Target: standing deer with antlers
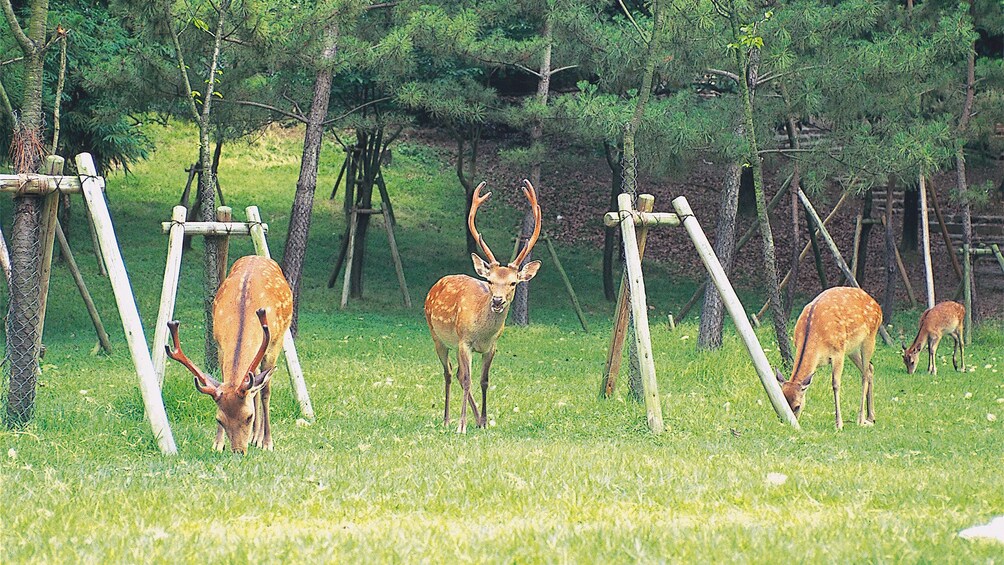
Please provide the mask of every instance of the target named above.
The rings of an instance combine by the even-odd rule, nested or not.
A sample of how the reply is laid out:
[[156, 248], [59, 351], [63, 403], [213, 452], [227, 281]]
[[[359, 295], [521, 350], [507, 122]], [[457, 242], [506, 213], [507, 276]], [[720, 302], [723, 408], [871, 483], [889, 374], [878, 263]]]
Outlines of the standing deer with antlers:
[[174, 346], [166, 345], [168, 356], [182, 364], [192, 372], [197, 390], [212, 397], [217, 405], [217, 432], [213, 447], [217, 452], [224, 449], [224, 433], [230, 441], [232, 452], [246, 453], [249, 442], [265, 450], [273, 450], [269, 413], [271, 378], [281, 349], [284, 335], [290, 324], [292, 315], [292, 292], [278, 264], [269, 258], [257, 256], [246, 256], [237, 260], [216, 293], [213, 312], [214, 336], [219, 345], [222, 383], [198, 368], [182, 351], [178, 331], [180, 323], [176, 320], [168, 323]]
[[[491, 196], [491, 192], [480, 194], [486, 183], [482, 182], [475, 190], [468, 218], [469, 229], [487, 258], [487, 262], [475, 253], [471, 254], [476, 273], [485, 280], [481, 280], [465, 275], [449, 275], [442, 278], [430, 289], [425, 302], [425, 314], [437, 354], [443, 366], [445, 383], [444, 425], [449, 425], [451, 373], [449, 354], [450, 349], [457, 349], [457, 376], [462, 388], [461, 415], [457, 433], [466, 433], [467, 405], [471, 406], [478, 427], [485, 427], [487, 419], [487, 395], [490, 367], [496, 351], [496, 342], [503, 331], [505, 322], [517, 284], [532, 280], [542, 263], [535, 261], [522, 265], [538, 238], [541, 228], [541, 212], [534, 187], [528, 180], [524, 180], [523, 192], [528, 200], [535, 220], [535, 226], [529, 241], [510, 264], [501, 266], [475, 227], [475, 216], [480, 205]], [[473, 352], [482, 353], [481, 374], [482, 401], [480, 414], [470, 391], [472, 359]]]

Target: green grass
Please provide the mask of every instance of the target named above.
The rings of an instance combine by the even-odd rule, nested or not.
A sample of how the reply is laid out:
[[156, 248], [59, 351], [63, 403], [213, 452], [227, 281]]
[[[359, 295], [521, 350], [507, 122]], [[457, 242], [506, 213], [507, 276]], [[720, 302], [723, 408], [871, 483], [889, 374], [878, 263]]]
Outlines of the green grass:
[[[581, 296], [594, 332], [583, 334], [547, 258], [532, 292], [534, 325], [505, 331], [493, 367], [488, 410], [495, 425], [460, 436], [442, 426], [443, 380], [420, 309], [426, 289], [442, 274], [472, 271], [463, 246], [459, 190], [451, 169], [431, 149], [410, 145], [399, 150], [387, 175], [399, 220], [397, 233], [415, 309], [403, 308], [382, 231], [373, 230], [365, 299], [339, 311], [340, 291], [325, 288], [343, 224], [339, 203], [326, 200], [342, 153], [326, 145], [306, 270], [299, 350], [317, 418], [302, 426], [282, 367], [273, 396], [274, 452], [251, 451], [246, 457], [211, 452], [214, 407], [178, 364], [170, 364], [163, 396], [180, 454], [161, 457], [151, 436], [107, 280], [98, 277], [78, 204], [71, 241], [113, 339], [114, 355], [90, 356], [94, 335], [65, 267], [55, 266], [36, 419], [22, 432], [0, 431], [0, 562], [603, 562], [891, 562], [1000, 560], [1000, 545], [961, 540], [955, 533], [1004, 511], [1004, 476], [1000, 473], [1004, 403], [1004, 331], [997, 325], [978, 328], [967, 358], [974, 372], [956, 374], [943, 354], [938, 377], [905, 374], [897, 348], [880, 346], [875, 358], [877, 425], [866, 429], [854, 425], [861, 381], [849, 362], [843, 389], [844, 431], [834, 431], [832, 397], [824, 376], [810, 389], [798, 433], [778, 422], [735, 334], [728, 333], [721, 351], [696, 353], [694, 321], [669, 332], [664, 319], [693, 292], [694, 281], [672, 280], [660, 265], [646, 265], [656, 363], [667, 432], [657, 438], [644, 427], [644, 407], [624, 397], [625, 377], [612, 401], [596, 399], [612, 320], [599, 283], [599, 258], [593, 249], [559, 249]], [[190, 130], [173, 127], [156, 132], [160, 150], [130, 176], [111, 174], [107, 191], [148, 337], [152, 336], [167, 245], [158, 223], [168, 218], [185, 181], [184, 165], [193, 159]], [[298, 164], [299, 133], [278, 131], [226, 151], [220, 178], [238, 219], [249, 204], [261, 206], [274, 255], [281, 252]], [[200, 308], [201, 256], [198, 245], [185, 259], [177, 313], [189, 351], [196, 355], [203, 324]], [[484, 232], [489, 242], [507, 242], [520, 213], [496, 203], [485, 208]], [[900, 314], [891, 333], [912, 335], [917, 312]], [[231, 256], [250, 252], [250, 242], [234, 241]], [[787, 475], [783, 485], [768, 485], [767, 473]]]

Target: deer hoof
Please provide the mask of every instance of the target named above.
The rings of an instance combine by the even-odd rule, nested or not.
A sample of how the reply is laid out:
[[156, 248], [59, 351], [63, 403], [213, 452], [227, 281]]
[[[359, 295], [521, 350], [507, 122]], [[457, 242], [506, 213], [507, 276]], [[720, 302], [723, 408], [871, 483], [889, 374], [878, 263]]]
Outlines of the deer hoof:
[[457, 432], [459, 434], [465, 434], [467, 433], [466, 426], [466, 422], [462, 422], [458, 425]]

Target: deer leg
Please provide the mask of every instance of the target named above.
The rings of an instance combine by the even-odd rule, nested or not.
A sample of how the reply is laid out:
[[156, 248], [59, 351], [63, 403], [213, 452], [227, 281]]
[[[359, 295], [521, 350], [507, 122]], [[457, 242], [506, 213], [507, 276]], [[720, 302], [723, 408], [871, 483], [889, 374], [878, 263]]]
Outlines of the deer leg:
[[489, 371], [495, 352], [495, 347], [483, 354], [482, 359], [481, 377], [482, 403], [481, 407], [482, 413], [477, 426], [484, 428], [487, 422], [487, 393], [489, 381]]
[[835, 409], [835, 421], [837, 430], [841, 430], [843, 426], [840, 408], [839, 392], [841, 375], [844, 361], [842, 356], [837, 356], [832, 361], [832, 388], [834, 397]]
[[261, 419], [261, 436], [259, 445], [263, 450], [272, 451], [274, 447], [271, 435], [270, 424], [270, 399], [272, 383], [270, 379], [259, 392], [260, 412], [256, 413], [256, 422]]
[[932, 335], [928, 337], [928, 343], [929, 359], [928, 372], [935, 375], [937, 374], [936, 359], [936, 353], [941, 337]]
[[862, 393], [857, 422], [860, 426], [865, 424], [866, 400], [868, 396], [868, 377], [867, 368], [863, 363], [863, 353], [861, 348], [857, 350], [849, 353], [849, 357], [861, 373], [862, 383]]
[[254, 417], [252, 425], [252, 431], [250, 443], [258, 447], [262, 447], [262, 421], [261, 394], [260, 391], [254, 395], [253, 404], [253, 411]]
[[874, 335], [863, 343], [860, 350], [860, 363], [857, 367], [861, 370], [862, 376], [862, 402], [858, 421], [859, 425], [872, 425], [875, 421], [873, 396], [874, 380], [874, 367], [870, 361], [874, 353], [875, 347]]
[[961, 363], [961, 371], [965, 372], [964, 350], [964, 346], [961, 333], [961, 328], [958, 328], [949, 335], [953, 338], [953, 358], [952, 356], [953, 366], [957, 372], [960, 370], [959, 363], [956, 362], [956, 349], [958, 349], [959, 355], [959, 360]]
[[449, 407], [451, 380], [451, 371], [449, 357], [449, 349], [442, 343], [436, 340], [435, 345], [436, 352], [443, 366], [445, 386], [444, 401], [444, 426], [448, 426], [450, 420], [449, 411]]
[[472, 361], [470, 348], [461, 343], [458, 348], [458, 366], [457, 373], [462, 389], [461, 416], [458, 426], [457, 433], [466, 434], [467, 414], [468, 399], [470, 396], [470, 385], [471, 365]]

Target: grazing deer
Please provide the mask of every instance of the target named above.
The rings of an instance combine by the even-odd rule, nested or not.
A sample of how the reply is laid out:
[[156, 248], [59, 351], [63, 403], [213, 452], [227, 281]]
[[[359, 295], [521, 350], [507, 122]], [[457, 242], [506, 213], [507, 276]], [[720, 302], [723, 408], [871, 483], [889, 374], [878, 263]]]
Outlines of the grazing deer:
[[225, 432], [233, 452], [246, 453], [249, 442], [265, 450], [273, 450], [269, 413], [271, 379], [292, 314], [292, 292], [278, 264], [269, 258], [258, 256], [246, 256], [237, 260], [215, 295], [213, 312], [214, 336], [219, 346], [222, 384], [195, 366], [181, 350], [178, 332], [179, 321], [168, 322], [175, 347], [166, 346], [168, 356], [181, 363], [193, 373], [197, 390], [212, 397], [217, 405], [217, 432], [213, 447], [217, 451], [223, 451]]
[[[484, 261], [475, 252], [471, 255], [476, 272], [484, 281], [465, 275], [449, 275], [442, 278], [431, 288], [426, 298], [424, 310], [436, 351], [444, 369], [445, 388], [444, 425], [449, 425], [450, 419], [449, 403], [451, 380], [449, 349], [457, 349], [457, 376], [463, 390], [461, 413], [457, 433], [466, 433], [467, 404], [471, 405], [478, 427], [485, 427], [487, 418], [487, 394], [490, 368], [496, 349], [496, 342], [502, 332], [517, 284], [531, 280], [541, 265], [540, 261], [533, 261], [521, 266], [537, 240], [541, 229], [541, 213], [535, 190], [529, 181], [524, 180], [523, 192], [528, 200], [535, 220], [534, 230], [529, 240], [512, 263], [503, 266], [499, 263], [475, 227], [475, 216], [480, 205], [491, 196], [491, 192], [479, 195], [486, 183], [482, 182], [475, 190], [468, 218], [468, 227], [489, 261]], [[482, 353], [481, 374], [482, 401], [480, 415], [470, 391], [472, 352]]]
[[912, 345], [908, 349], [903, 343], [902, 348], [902, 355], [908, 374], [913, 374], [916, 368], [919, 354], [926, 342], [928, 349], [928, 373], [937, 375], [936, 358], [936, 352], [941, 338], [947, 334], [954, 340], [952, 357], [953, 367], [958, 371], [960, 367], [956, 359], [956, 350], [960, 354], [961, 370], [965, 372], [964, 348], [962, 336], [965, 316], [965, 307], [957, 302], [946, 301], [938, 304], [924, 312], [919, 319], [920, 329]]
[[779, 370], [777, 376], [784, 395], [797, 419], [803, 407], [805, 391], [812, 381], [814, 373], [819, 364], [832, 364], [832, 387], [834, 396], [836, 428], [842, 430], [843, 424], [840, 409], [839, 390], [845, 355], [849, 355], [862, 374], [862, 396], [858, 420], [858, 425], [870, 425], [874, 424], [873, 388], [874, 368], [870, 362], [875, 346], [875, 338], [882, 321], [882, 312], [875, 300], [861, 289], [849, 287], [833, 287], [822, 292], [804, 308], [796, 322], [794, 337], [797, 349], [792, 377], [786, 381]]

